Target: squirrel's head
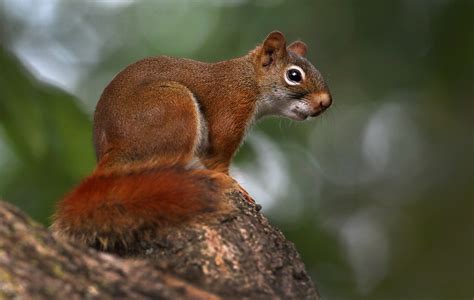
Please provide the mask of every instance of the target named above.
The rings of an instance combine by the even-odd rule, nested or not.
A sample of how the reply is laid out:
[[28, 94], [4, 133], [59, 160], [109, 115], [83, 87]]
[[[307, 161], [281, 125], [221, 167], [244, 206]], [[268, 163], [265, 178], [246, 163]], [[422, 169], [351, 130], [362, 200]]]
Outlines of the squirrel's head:
[[332, 99], [329, 90], [320, 73], [305, 57], [307, 47], [305, 43], [297, 41], [287, 46], [284, 35], [281, 32], [275, 31], [269, 34], [261, 45], [251, 52], [257, 76], [257, 83], [259, 87], [260, 95], [257, 105], [257, 118], [267, 115], [279, 115], [288, 117], [295, 120], [304, 120], [309, 117], [314, 117], [320, 114], [331, 105]]

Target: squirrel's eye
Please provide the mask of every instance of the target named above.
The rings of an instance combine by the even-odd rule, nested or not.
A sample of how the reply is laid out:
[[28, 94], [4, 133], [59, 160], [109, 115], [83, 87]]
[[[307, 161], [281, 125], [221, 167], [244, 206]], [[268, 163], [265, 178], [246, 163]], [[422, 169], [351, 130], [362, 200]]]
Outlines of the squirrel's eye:
[[291, 66], [286, 72], [285, 77], [285, 81], [290, 85], [296, 85], [300, 83], [304, 78], [304, 74], [303, 70], [299, 67], [295, 66]]
[[289, 80], [296, 82], [300, 82], [302, 80], [302, 76], [300, 71], [295, 69], [290, 69], [287, 74]]

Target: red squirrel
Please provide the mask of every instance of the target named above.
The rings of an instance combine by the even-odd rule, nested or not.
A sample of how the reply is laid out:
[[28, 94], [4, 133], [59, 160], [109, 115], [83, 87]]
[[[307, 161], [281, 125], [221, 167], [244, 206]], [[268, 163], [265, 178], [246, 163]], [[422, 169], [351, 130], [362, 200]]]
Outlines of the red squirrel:
[[97, 105], [94, 117], [94, 142], [98, 163], [95, 171], [58, 203], [52, 229], [58, 235], [104, 250], [112, 249], [149, 238], [162, 228], [230, 209], [222, 199], [226, 192], [241, 188], [228, 174], [231, 161], [250, 126], [263, 116], [278, 115], [301, 121], [318, 115], [330, 106], [332, 99], [327, 86], [318, 70], [305, 57], [307, 46], [299, 40], [287, 46], [283, 33], [275, 31], [269, 34], [263, 42], [245, 56], [217, 63], [206, 63], [192, 60], [162, 56], [143, 59], [127, 67], [116, 76], [105, 89]]

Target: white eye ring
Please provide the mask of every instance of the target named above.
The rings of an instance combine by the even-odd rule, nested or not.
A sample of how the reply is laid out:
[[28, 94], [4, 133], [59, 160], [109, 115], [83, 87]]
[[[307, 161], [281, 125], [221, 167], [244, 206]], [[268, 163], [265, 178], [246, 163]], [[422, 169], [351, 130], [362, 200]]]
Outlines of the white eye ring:
[[[301, 84], [305, 79], [305, 73], [300, 66], [292, 65], [285, 69], [284, 78], [287, 84], [294, 86], [297, 85]], [[298, 82], [290, 80], [288, 77], [288, 71], [292, 69], [295, 69], [299, 71], [302, 77], [301, 81]]]

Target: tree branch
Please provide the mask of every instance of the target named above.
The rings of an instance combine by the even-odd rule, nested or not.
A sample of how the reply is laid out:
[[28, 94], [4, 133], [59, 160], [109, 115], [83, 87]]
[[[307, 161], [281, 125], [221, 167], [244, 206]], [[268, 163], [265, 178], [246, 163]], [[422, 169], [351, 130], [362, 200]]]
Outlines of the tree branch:
[[35, 223], [9, 204], [0, 201], [0, 299], [18, 296], [25, 299], [83, 299], [115, 299], [119, 298], [142, 299], [319, 299], [317, 293], [292, 243], [288, 242], [280, 231], [270, 226], [266, 218], [257, 211], [256, 206], [248, 204], [235, 192], [227, 198], [236, 208], [234, 212], [209, 220], [202, 220], [167, 230], [159, 237], [150, 242], [133, 245], [120, 256], [98, 252], [56, 239], [46, 229]]

